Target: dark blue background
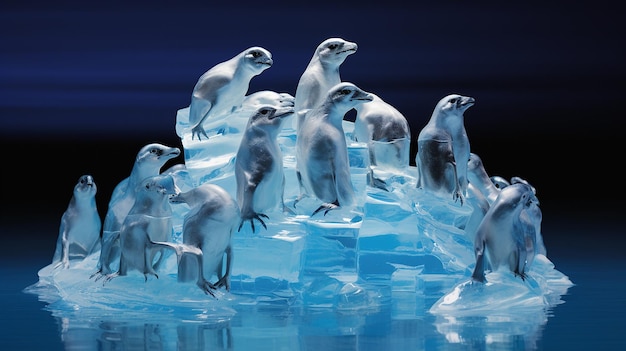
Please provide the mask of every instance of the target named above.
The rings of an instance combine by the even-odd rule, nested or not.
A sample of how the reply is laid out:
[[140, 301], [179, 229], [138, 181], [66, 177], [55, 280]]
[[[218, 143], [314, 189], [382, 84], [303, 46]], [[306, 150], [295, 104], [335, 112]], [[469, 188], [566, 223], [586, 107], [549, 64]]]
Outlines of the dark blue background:
[[[359, 44], [358, 52], [348, 58], [341, 67], [341, 78], [375, 93], [394, 105], [408, 118], [415, 138], [440, 98], [453, 92], [471, 96], [478, 102], [466, 112], [465, 123], [473, 152], [480, 155], [490, 175], [526, 177], [537, 189], [544, 215], [543, 232], [550, 259], [558, 264], [588, 262], [599, 265], [596, 270], [624, 275], [623, 230], [620, 218], [624, 209], [624, 147], [623, 124], [626, 87], [624, 13], [609, 2], [528, 3], [490, 2], [454, 2], [403, 5], [399, 2], [316, 1], [304, 6], [280, 1], [236, 1], [231, 4], [161, 3], [157, 2], [100, 5], [65, 2], [50, 4], [24, 1], [0, 5], [0, 133], [2, 156], [2, 233], [1, 257], [7, 266], [25, 262], [33, 266], [32, 282], [36, 281], [35, 271], [51, 260], [61, 215], [67, 206], [73, 186], [80, 175], [90, 172], [98, 185], [98, 207], [103, 216], [113, 187], [129, 174], [138, 148], [152, 141], [181, 147], [174, 129], [176, 110], [187, 107], [196, 79], [209, 68], [251, 46], [262, 46], [273, 52], [274, 66], [252, 80], [249, 92], [268, 90], [292, 93], [317, 44], [329, 37], [341, 37]], [[601, 313], [615, 306], [605, 300], [604, 308], [591, 309], [588, 319], [603, 321]], [[623, 292], [615, 307], [626, 311]]]

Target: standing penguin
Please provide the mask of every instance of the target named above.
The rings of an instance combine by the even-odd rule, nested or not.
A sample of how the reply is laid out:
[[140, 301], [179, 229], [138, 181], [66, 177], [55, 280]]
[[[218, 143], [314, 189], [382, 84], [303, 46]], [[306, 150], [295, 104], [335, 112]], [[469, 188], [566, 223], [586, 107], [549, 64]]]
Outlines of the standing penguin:
[[[402, 113], [393, 106], [386, 102], [378, 96], [370, 93], [374, 99], [370, 102], [365, 104], [359, 104], [354, 108], [357, 111], [354, 126], [354, 139], [357, 141], [367, 143], [369, 148], [370, 159], [371, 165], [382, 165], [389, 164], [393, 165], [397, 168], [402, 168], [409, 165], [410, 133], [410, 128], [408, 122]], [[374, 147], [374, 142], [387, 143], [394, 143], [389, 146], [394, 150], [390, 153], [391, 159], [376, 159]]]
[[[537, 200], [527, 209], [522, 212], [522, 218], [524, 222], [528, 227], [527, 231], [536, 233], [536, 249], [537, 253], [544, 255], [544, 256], [548, 254], [544, 243], [541, 231], [542, 212], [539, 206], [539, 201]], [[536, 197], [536, 190], [529, 182], [524, 179], [520, 177], [515, 176], [511, 178], [510, 184], [521, 183], [527, 184], [532, 190]]]
[[255, 231], [254, 220], [258, 220], [264, 228], [268, 229], [262, 218], [269, 218], [264, 212], [280, 206], [280, 210], [285, 210], [283, 198], [285, 179], [283, 169], [283, 157], [277, 139], [284, 118], [293, 114], [294, 110], [293, 105], [278, 108], [263, 104], [249, 119], [238, 150], [235, 161], [235, 173], [237, 185], [237, 200], [240, 206], [241, 218], [240, 230], [245, 221], [250, 221], [253, 233]]
[[350, 82], [344, 82], [336, 85], [330, 89], [324, 102], [319, 106], [308, 112], [296, 140], [296, 161], [297, 173], [300, 184], [305, 193], [300, 194], [300, 199], [304, 196], [313, 195], [324, 203], [311, 214], [313, 215], [322, 210], [328, 211], [341, 206], [352, 206], [355, 202], [345, 135], [342, 125], [344, 115], [358, 104], [365, 103], [372, 101], [373, 97]]
[[[182, 240], [184, 245], [182, 249], [184, 253], [190, 253], [191, 255], [183, 254], [179, 261], [178, 268], [178, 281], [183, 282], [191, 281], [195, 278], [198, 286], [207, 293], [214, 295], [211, 291], [223, 286], [226, 290], [230, 290], [230, 274], [232, 266], [233, 255], [231, 245], [232, 234], [241, 221], [239, 207], [231, 195], [222, 188], [214, 184], [205, 183], [188, 191], [176, 195], [170, 198], [171, 203], [186, 203], [190, 208], [189, 212], [184, 216]], [[215, 274], [218, 280], [214, 285], [208, 281]], [[194, 252], [188, 247], [200, 249], [200, 253]], [[225, 255], [226, 266], [223, 265]]]
[[417, 187], [438, 195], [451, 195], [454, 200], [458, 200], [463, 204], [467, 189], [467, 165], [470, 155], [470, 147], [464, 124], [464, 112], [475, 103], [474, 98], [453, 94], [445, 97], [439, 101], [434, 110], [429, 121], [418, 135], [416, 162], [418, 172]]
[[329, 89], [341, 82], [339, 69], [341, 65], [349, 55], [354, 54], [357, 50], [357, 44], [340, 38], [329, 38], [319, 44], [305, 70], [300, 78], [296, 89], [295, 98], [295, 111], [297, 114], [297, 123], [296, 130], [300, 130], [300, 125], [305, 117], [307, 111], [320, 105], [326, 98]]
[[475, 239], [475, 245], [476, 265], [472, 275], [472, 279], [479, 282], [485, 282], [486, 257], [492, 271], [496, 270], [501, 266], [506, 265], [515, 275], [525, 279], [525, 270], [532, 261], [536, 252], [536, 235], [523, 219], [522, 212], [532, 207], [537, 201], [531, 187], [522, 183], [517, 183], [503, 188], [495, 201], [490, 207], [477, 229]]
[[189, 125], [191, 129], [192, 139], [197, 136], [198, 140], [201, 140], [201, 135], [208, 139], [204, 126], [205, 122], [215, 117], [220, 117], [233, 111], [241, 105], [247, 93], [251, 79], [273, 65], [271, 53], [262, 47], [252, 47], [247, 49], [230, 59], [214, 66], [203, 74], [198, 80], [193, 90], [189, 111]]
[[121, 251], [119, 268], [117, 272], [106, 276], [105, 283], [118, 276], [125, 276], [129, 270], [133, 269], [142, 273], [147, 281], [147, 275], [153, 275], [158, 278], [156, 271], [159, 262], [164, 258], [165, 250], [176, 250], [170, 242], [172, 230], [172, 211], [169, 201], [169, 197], [179, 192], [171, 175], [158, 175], [144, 180], [137, 188], [135, 201], [120, 229], [120, 243]]
[[[397, 171], [401, 171], [409, 166], [409, 160], [411, 136], [408, 122], [401, 112], [378, 96], [370, 93], [373, 97], [372, 101], [365, 104], [359, 104], [355, 107], [356, 113], [353, 135], [353, 140], [367, 144], [371, 166]], [[388, 190], [384, 181], [374, 176], [374, 170], [370, 166], [369, 179], [370, 185], [384, 190]]]
[[98, 271], [92, 277], [99, 274], [104, 275], [111, 273], [110, 264], [116, 260], [119, 253], [119, 241], [120, 229], [124, 220], [135, 202], [137, 188], [142, 181], [149, 177], [158, 175], [161, 169], [165, 164], [169, 160], [176, 157], [180, 154], [180, 150], [175, 147], [170, 147], [156, 143], [152, 143], [141, 148], [138, 153], [129, 176], [121, 181], [114, 189], [109, 203], [102, 230], [102, 243]]
[[79, 258], [83, 259], [99, 249], [100, 242], [99, 239], [102, 223], [96, 205], [95, 196], [97, 192], [97, 188], [92, 175], [82, 175], [74, 187], [73, 194], [66, 210], [62, 216], [56, 248], [53, 256], [52, 263], [56, 263], [64, 268], [69, 268], [69, 264], [71, 258]]

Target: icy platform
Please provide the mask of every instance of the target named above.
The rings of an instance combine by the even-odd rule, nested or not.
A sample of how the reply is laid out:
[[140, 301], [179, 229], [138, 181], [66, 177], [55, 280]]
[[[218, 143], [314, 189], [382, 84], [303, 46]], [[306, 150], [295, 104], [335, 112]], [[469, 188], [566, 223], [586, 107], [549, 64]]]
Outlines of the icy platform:
[[[99, 252], [81, 260], [71, 260], [69, 270], [50, 265], [39, 270], [39, 282], [26, 289], [70, 310], [82, 309], [110, 311], [173, 311], [203, 319], [229, 319], [236, 313], [234, 307], [253, 304], [274, 304], [343, 310], [366, 310], [390, 305], [397, 316], [418, 316], [427, 313], [444, 316], [488, 315], [513, 309], [541, 309], [558, 304], [572, 283], [565, 275], [558, 271], [545, 255], [537, 255], [524, 280], [505, 270], [487, 273], [488, 284], [473, 283], [470, 277], [475, 264], [473, 239], [463, 230], [473, 211], [470, 206], [434, 197], [416, 188], [416, 168], [411, 166], [392, 172], [374, 169], [375, 176], [387, 184], [386, 190], [371, 186], [367, 179], [370, 167], [366, 144], [351, 141], [353, 122], [344, 121], [353, 184], [358, 195], [356, 207], [311, 215], [319, 203], [311, 199], [301, 200], [292, 213], [268, 212], [267, 229], [258, 224], [255, 233], [247, 222], [232, 238], [233, 261], [230, 291], [216, 290], [216, 297], [208, 296], [193, 283], [177, 282], [176, 255], [170, 255], [160, 269], [158, 279], [134, 272], [106, 283], [89, 278], [97, 269]], [[216, 135], [206, 140], [200, 141], [183, 138], [184, 150], [203, 150], [185, 153], [185, 166], [172, 171], [178, 187], [184, 191], [206, 182], [219, 185], [235, 196], [236, 184], [233, 166], [237, 143], [238, 133]], [[291, 208], [298, 195], [293, 146], [294, 135], [287, 132], [279, 136], [286, 179], [284, 203]], [[174, 242], [181, 242], [182, 218], [189, 209], [186, 204], [172, 204], [174, 230], [172, 237]]]

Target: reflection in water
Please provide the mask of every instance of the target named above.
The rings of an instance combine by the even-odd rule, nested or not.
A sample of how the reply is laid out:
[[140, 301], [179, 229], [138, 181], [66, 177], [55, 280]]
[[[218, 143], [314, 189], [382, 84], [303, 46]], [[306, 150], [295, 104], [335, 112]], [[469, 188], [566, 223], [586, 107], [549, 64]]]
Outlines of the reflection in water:
[[504, 314], [489, 316], [467, 316], [463, 317], [445, 316], [437, 316], [435, 323], [438, 332], [445, 336], [447, 342], [462, 345], [470, 345], [476, 349], [486, 349], [492, 347], [520, 350], [535, 350], [537, 341], [541, 338], [541, 332], [547, 321], [546, 313], [542, 311], [514, 311]]
[[47, 303], [46, 307], [60, 324], [60, 337], [67, 350], [88, 349], [113, 350], [226, 350], [239, 349], [270, 350], [312, 350], [335, 349], [349, 350], [408, 349], [499, 349], [534, 349], [546, 323], [549, 309], [517, 309], [487, 316], [465, 316], [435, 315], [425, 312], [424, 306], [432, 306], [437, 297], [417, 294], [395, 294], [388, 304], [365, 310], [339, 310], [332, 308], [315, 308], [277, 304], [237, 303], [233, 307], [234, 314], [228, 315], [211, 316], [210, 309], [194, 311], [173, 308], [164, 311], [85, 309], [72, 307], [36, 288], [26, 288], [26, 292], [38, 294], [40, 300]]
[[66, 349], [71, 350], [165, 350], [193, 350], [198, 349], [227, 350], [232, 349], [232, 341], [231, 330], [228, 323], [207, 324], [201, 323], [192, 323], [181, 321], [172, 321], [159, 323], [128, 321], [122, 317], [115, 321], [81, 321], [64, 318], [58, 318], [62, 325], [61, 338]]

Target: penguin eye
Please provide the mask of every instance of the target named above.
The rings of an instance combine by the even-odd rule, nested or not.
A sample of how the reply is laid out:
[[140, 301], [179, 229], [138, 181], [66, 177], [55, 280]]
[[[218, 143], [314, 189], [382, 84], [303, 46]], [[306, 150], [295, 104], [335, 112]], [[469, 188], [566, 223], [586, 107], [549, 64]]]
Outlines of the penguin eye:
[[453, 98], [449, 100], [450, 104], [456, 104], [458, 100], [457, 98]]
[[269, 111], [268, 109], [264, 109], [260, 111], [262, 113], [260, 114], [266, 115], [270, 112]]
[[251, 53], [254, 58], [257, 58], [261, 56], [261, 53], [257, 51], [254, 51]]
[[332, 50], [333, 50], [337, 48], [338, 46], [338, 44], [331, 44], [327, 47]]
[[347, 89], [344, 89], [339, 92], [343, 95], [347, 95], [351, 93], [351, 90]]

